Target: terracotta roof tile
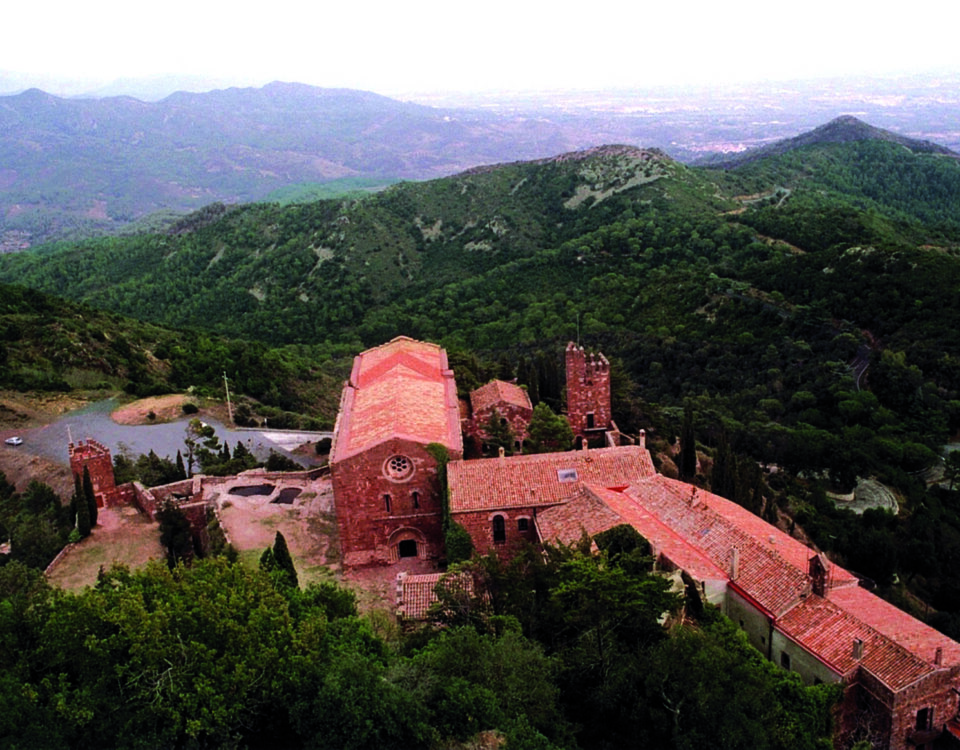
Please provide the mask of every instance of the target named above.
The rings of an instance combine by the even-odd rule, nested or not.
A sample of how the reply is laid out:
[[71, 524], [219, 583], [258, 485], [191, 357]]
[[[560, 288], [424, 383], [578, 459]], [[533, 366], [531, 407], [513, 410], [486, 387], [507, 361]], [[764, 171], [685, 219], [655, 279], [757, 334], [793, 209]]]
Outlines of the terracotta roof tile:
[[610, 448], [451, 462], [448, 466], [448, 475], [451, 513], [503, 508], [553, 505], [572, 498], [585, 482], [602, 486], [620, 486], [655, 473], [649, 453], [640, 446], [623, 446]]
[[536, 527], [541, 541], [565, 544], [575, 544], [585, 533], [590, 537], [620, 524], [628, 522], [590, 492], [582, 490], [572, 500], [548, 508], [538, 513], [535, 519]]
[[331, 462], [335, 463], [389, 439], [399, 437], [422, 443], [438, 442], [457, 452], [462, 451], [458, 404], [453, 373], [447, 367], [446, 353], [439, 346], [400, 337], [380, 347], [363, 352], [355, 358], [351, 379], [345, 385], [336, 427]]
[[415, 620], [426, 620], [430, 607], [438, 601], [437, 586], [441, 583], [450, 590], [456, 590], [465, 591], [472, 595], [473, 591], [473, 582], [471, 576], [464, 574], [438, 573], [431, 574], [413, 575], [402, 573], [397, 577], [397, 610], [402, 619]]
[[[911, 653], [901, 645], [866, 624], [848, 610], [829, 600], [818, 596], [811, 596], [782, 617], [777, 624], [778, 629], [823, 661], [840, 675], [849, 675], [860, 666], [866, 670], [892, 690], [897, 691], [936, 671], [936, 667]], [[862, 641], [863, 646], [862, 659], [854, 658], [854, 640]]]
[[719, 566], [695, 544], [663, 522], [653, 513], [623, 491], [587, 487], [588, 491], [594, 494], [610, 509], [616, 512], [623, 521], [630, 524], [649, 542], [657, 555], [662, 554], [675, 565], [685, 570], [699, 580], [721, 580], [727, 578], [727, 572]]
[[504, 403], [532, 410], [532, 405], [527, 390], [513, 383], [499, 380], [495, 380], [469, 393], [472, 409], [475, 414], [482, 410], [500, 403]]
[[942, 664], [949, 666], [960, 665], [960, 644], [937, 631], [886, 601], [859, 586], [828, 591], [828, 598], [838, 606], [856, 614], [857, 618], [900, 645], [915, 656], [932, 664], [936, 657], [937, 648], [942, 649]]

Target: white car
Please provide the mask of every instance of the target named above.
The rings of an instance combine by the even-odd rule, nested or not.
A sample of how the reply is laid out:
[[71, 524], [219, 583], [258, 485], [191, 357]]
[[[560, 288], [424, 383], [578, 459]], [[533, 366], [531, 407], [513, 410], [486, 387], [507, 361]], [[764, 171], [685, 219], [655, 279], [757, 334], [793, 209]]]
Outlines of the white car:
[[23, 443], [23, 439], [19, 436], [16, 436], [5, 439], [5, 444], [13, 446], [18, 446]]

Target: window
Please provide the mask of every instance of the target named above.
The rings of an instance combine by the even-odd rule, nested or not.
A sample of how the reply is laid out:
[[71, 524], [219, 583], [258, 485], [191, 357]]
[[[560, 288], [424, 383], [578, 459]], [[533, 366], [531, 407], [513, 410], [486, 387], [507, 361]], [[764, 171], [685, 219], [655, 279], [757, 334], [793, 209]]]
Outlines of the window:
[[587, 429], [595, 429], [595, 418], [594, 413], [587, 413], [586, 418], [587, 416]]
[[791, 666], [791, 662], [789, 654], [785, 652], [781, 652], [781, 656], [780, 661], [782, 667], [787, 670], [790, 670]]
[[413, 505], [414, 509], [419, 509], [420, 505], [420, 496], [418, 491], [413, 491], [412, 494]]
[[391, 498], [390, 494], [384, 494], [383, 497], [385, 509], [386, 513], [391, 513]]
[[385, 462], [383, 468], [384, 475], [389, 479], [396, 481], [402, 481], [408, 479], [414, 473], [414, 466], [412, 460], [403, 455], [394, 455]]
[[576, 469], [559, 469], [557, 472], [559, 482], [563, 483], [576, 482], [578, 478], [577, 471]]
[[518, 531], [524, 532], [528, 531], [529, 527], [529, 519], [525, 518], [519, 518], [518, 521]]
[[493, 529], [493, 541], [496, 543], [503, 543], [506, 541], [505, 522], [503, 515], [494, 516], [492, 525]]
[[921, 731], [930, 729], [932, 725], [933, 710], [929, 707], [918, 710], [916, 717], [916, 721], [915, 728]]

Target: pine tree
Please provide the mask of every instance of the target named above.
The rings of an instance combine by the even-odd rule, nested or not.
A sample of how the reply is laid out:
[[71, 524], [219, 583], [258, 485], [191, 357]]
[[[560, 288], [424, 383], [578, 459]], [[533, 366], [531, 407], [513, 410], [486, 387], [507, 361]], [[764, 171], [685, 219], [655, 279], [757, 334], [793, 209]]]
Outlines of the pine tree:
[[88, 467], [84, 466], [83, 478], [82, 481], [83, 495], [86, 501], [89, 521], [91, 528], [97, 525], [98, 513], [96, 498], [90, 476]]
[[298, 576], [292, 558], [289, 552], [285, 538], [281, 532], [277, 531], [273, 548], [273, 558], [276, 565], [276, 569], [284, 573], [289, 585], [293, 587], [299, 587]]
[[681, 477], [689, 479], [696, 475], [697, 462], [696, 449], [696, 442], [693, 421], [693, 412], [688, 403], [684, 410], [684, 417], [681, 436], [680, 471]]

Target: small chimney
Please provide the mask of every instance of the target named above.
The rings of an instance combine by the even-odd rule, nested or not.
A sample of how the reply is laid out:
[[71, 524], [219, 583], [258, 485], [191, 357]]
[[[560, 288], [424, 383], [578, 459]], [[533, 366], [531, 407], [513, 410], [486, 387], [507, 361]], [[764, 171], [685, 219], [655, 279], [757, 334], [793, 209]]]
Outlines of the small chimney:
[[943, 649], [941, 645], [936, 648], [934, 660], [934, 665], [939, 667], [942, 666], [943, 660]]
[[735, 580], [738, 578], [739, 570], [739, 548], [734, 547], [732, 551], [731, 568], [731, 580]]
[[864, 641], [856, 637], [853, 642], [853, 650], [852, 654], [854, 659], [858, 661], [862, 660], [864, 652]]
[[642, 448], [646, 447], [645, 446], [645, 439], [646, 431], [642, 428], [639, 433], [639, 446]]
[[505, 457], [505, 450], [503, 446], [500, 446], [498, 450], [498, 455], [501, 459]]

